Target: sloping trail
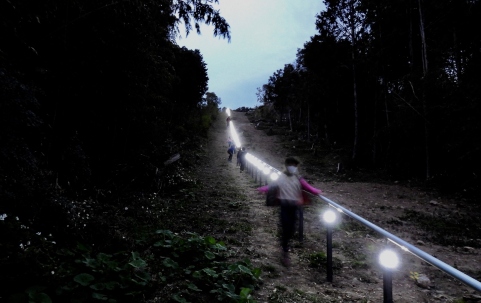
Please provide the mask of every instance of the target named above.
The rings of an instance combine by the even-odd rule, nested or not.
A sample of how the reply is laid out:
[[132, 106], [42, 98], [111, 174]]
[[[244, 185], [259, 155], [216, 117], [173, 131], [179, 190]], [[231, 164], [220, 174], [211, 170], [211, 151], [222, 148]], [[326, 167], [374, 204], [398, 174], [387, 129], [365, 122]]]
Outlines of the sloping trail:
[[[291, 245], [291, 268], [285, 268], [280, 263], [280, 248], [278, 238], [278, 209], [264, 206], [264, 196], [259, 194], [255, 189], [261, 185], [245, 172], [241, 173], [236, 164], [236, 154], [231, 162], [227, 161], [227, 141], [229, 134], [225, 124], [225, 114], [221, 114], [211, 129], [205, 150], [205, 157], [199, 171], [208, 190], [221, 192], [217, 195], [221, 205], [241, 205], [241, 211], [230, 212], [228, 207], [222, 209], [222, 217], [233, 226], [240, 224], [248, 225], [249, 232], [237, 236], [237, 244], [234, 248], [239, 258], [248, 257], [255, 267], [260, 267], [263, 271], [262, 278], [263, 282], [253, 295], [257, 302], [382, 302], [383, 294], [382, 271], [377, 264], [377, 254], [386, 244], [384, 239], [377, 238], [364, 229], [334, 230], [334, 256], [340, 268], [334, 270], [334, 283], [326, 283], [326, 275], [323, 269], [309, 267], [309, 257], [316, 253], [325, 252], [325, 230], [319, 221], [319, 213], [326, 205], [318, 200], [304, 211], [304, 240], [301, 244], [295, 238]], [[314, 177], [303, 174], [302, 165], [300, 171], [314, 186], [323, 190], [326, 196], [348, 208], [376, 224], [383, 223], [399, 214], [405, 208], [420, 206], [418, 194], [415, 189], [407, 189], [400, 186], [363, 183], [353, 183], [321, 182]], [[440, 286], [447, 287], [457, 296], [471, 291], [459, 283], [451, 280], [444, 282], [447, 276], [411, 255], [403, 255], [405, 266], [393, 274], [393, 297], [395, 302], [453, 302], [452, 297], [443, 290], [428, 290], [417, 287], [410, 277], [410, 272], [429, 273], [431, 279], [441, 278], [435, 282]], [[232, 112], [233, 123], [237, 130], [242, 144], [247, 147], [248, 152], [279, 169], [288, 153], [277, 136], [268, 136], [265, 132], [257, 130], [244, 113]], [[459, 257], [448, 249], [427, 243], [422, 249], [431, 254], [441, 254], [446, 258], [455, 258]], [[407, 240], [415, 240], [415, 231], [407, 223], [404, 229], [394, 227], [389, 231]], [[473, 266], [477, 258], [466, 256], [471, 261], [465, 266]], [[402, 203], [403, 207], [392, 207]]]
[[[347, 302], [346, 297], [355, 302], [361, 301], [364, 296], [349, 289], [340, 289], [346, 286], [338, 283], [326, 294], [320, 285], [325, 283], [326, 277], [325, 272], [309, 267], [309, 255], [325, 250], [325, 232], [317, 218], [323, 205], [319, 203], [304, 210], [304, 241], [300, 244], [297, 233], [291, 243], [291, 267], [287, 268], [281, 265], [280, 261], [281, 251], [278, 238], [278, 208], [266, 207], [264, 195], [260, 195], [256, 189], [261, 183], [254, 183], [254, 179], [250, 175], [243, 174], [238, 178], [237, 185], [245, 190], [250, 207], [250, 220], [253, 227], [250, 243], [252, 251], [251, 260], [255, 266], [263, 268], [263, 274], [264, 285], [254, 295], [257, 302], [262, 302], [292, 300], [296, 302], [334, 302], [342, 298], [342, 302]], [[256, 130], [254, 126], [243, 113], [234, 112], [232, 117], [241, 141], [247, 148], [248, 152], [277, 168], [282, 170], [284, 159], [289, 155], [287, 151], [280, 147], [281, 143], [276, 136], [268, 136], [265, 132]], [[326, 190], [325, 185], [318, 182], [310, 182], [316, 187]], [[378, 294], [383, 292], [378, 285], [369, 290]], [[234, 174], [238, 173], [238, 169], [231, 167]], [[382, 300], [378, 295], [376, 299]]]

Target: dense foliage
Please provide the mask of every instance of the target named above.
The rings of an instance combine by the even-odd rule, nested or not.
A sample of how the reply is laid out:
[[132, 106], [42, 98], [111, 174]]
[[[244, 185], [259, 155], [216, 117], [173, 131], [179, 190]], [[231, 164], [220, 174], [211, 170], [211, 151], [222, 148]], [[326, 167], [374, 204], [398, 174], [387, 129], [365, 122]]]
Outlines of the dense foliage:
[[[213, 93], [208, 93], [207, 67], [200, 52], [179, 47], [173, 41], [182, 23], [188, 33], [201, 22], [212, 25], [214, 34], [230, 39], [229, 25], [212, 6], [215, 1], [183, 0], [71, 1], [49, 0], [7, 0], [0, 2], [0, 220], [2, 240], [0, 244], [0, 302], [13, 293], [18, 302], [42, 302], [60, 291], [75, 293], [77, 287], [87, 285], [92, 273], [72, 279], [69, 275], [76, 272], [78, 262], [107, 275], [121, 274], [117, 280], [102, 276], [103, 284], [89, 288], [100, 292], [127, 288], [135, 292], [139, 286], [145, 286], [145, 277], [133, 273], [141, 256], [126, 253], [135, 249], [135, 239], [146, 232], [149, 222], [156, 229], [156, 218], [143, 216], [141, 224], [133, 224], [133, 218], [125, 213], [146, 194], [154, 192], [167, 192], [187, 180], [181, 170], [192, 163], [164, 165], [169, 159], [197, 147], [199, 138], [205, 137], [212, 121], [216, 118], [221, 100]], [[59, 288], [62, 281], [62, 277], [68, 279], [64, 289]], [[88, 245], [92, 250], [77, 249]], [[82, 260], [81, 255], [96, 264]]]
[[397, 1], [325, 0], [326, 10], [318, 14], [316, 24], [318, 31], [298, 52], [296, 64], [289, 64], [274, 73], [263, 87], [258, 89], [258, 100], [268, 109], [266, 114], [284, 123], [290, 123], [290, 129], [306, 132], [305, 137], [345, 151], [343, 163], [348, 167], [380, 169], [397, 178], [419, 178], [446, 189], [474, 194], [479, 193], [479, 175], [481, 171], [477, 159], [481, 156], [480, 127], [480, 80], [479, 71], [481, 67], [481, 37], [479, 32], [470, 33], [481, 24], [481, 1]]

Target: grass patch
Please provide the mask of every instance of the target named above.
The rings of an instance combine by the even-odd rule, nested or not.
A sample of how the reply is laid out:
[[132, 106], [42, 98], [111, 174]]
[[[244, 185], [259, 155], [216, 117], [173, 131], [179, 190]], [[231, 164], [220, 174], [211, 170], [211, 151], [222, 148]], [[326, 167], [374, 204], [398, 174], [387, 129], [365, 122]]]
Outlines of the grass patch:
[[268, 265], [263, 265], [260, 267], [262, 271], [263, 274], [270, 278], [276, 278], [280, 277], [280, 274], [278, 270], [273, 265], [267, 264]]

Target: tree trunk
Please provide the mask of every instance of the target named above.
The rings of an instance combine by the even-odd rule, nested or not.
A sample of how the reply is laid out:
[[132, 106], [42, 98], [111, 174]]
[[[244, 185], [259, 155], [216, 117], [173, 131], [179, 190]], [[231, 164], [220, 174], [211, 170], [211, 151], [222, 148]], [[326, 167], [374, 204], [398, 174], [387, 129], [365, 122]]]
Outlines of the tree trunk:
[[428, 68], [427, 47], [426, 43], [424, 25], [422, 12], [421, 7], [421, 0], [418, 0], [419, 21], [421, 41], [422, 55], [423, 78], [422, 81], [423, 85], [422, 92], [422, 101], [424, 120], [425, 149], [425, 167], [426, 179], [429, 179], [431, 177], [430, 166], [430, 147], [429, 140], [430, 134], [428, 122], [428, 110], [427, 99], [425, 94], [426, 90], [424, 86], [428, 72]]
[[357, 86], [356, 74], [355, 63], [355, 52], [354, 50], [356, 42], [355, 35], [355, 30], [354, 26], [351, 26], [351, 33], [353, 38], [352, 45], [351, 55], [352, 59], [352, 72], [353, 90], [354, 112], [354, 138], [353, 147], [352, 160], [356, 162], [358, 149], [359, 133], [359, 129], [358, 120], [359, 122], [358, 113], [358, 109]]

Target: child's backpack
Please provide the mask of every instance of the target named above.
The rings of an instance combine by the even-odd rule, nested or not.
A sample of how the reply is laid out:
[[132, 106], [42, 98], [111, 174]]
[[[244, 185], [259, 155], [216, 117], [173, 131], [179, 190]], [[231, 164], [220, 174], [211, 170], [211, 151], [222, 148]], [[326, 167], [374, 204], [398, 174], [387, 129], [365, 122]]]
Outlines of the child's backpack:
[[273, 184], [274, 185], [269, 185], [266, 197], [266, 206], [279, 206], [280, 204], [280, 202], [278, 198], [278, 186]]

